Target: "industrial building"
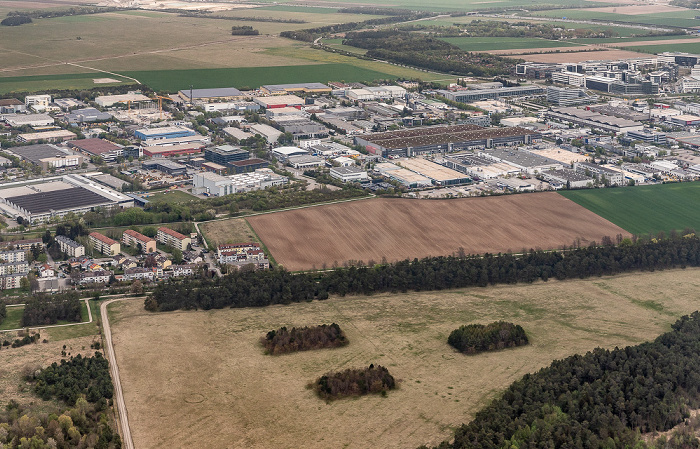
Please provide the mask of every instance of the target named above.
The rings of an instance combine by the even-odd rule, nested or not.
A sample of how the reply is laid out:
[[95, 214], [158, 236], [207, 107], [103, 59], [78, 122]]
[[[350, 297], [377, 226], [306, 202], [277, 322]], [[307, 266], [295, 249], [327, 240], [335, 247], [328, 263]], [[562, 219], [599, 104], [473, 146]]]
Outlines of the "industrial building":
[[171, 176], [181, 176], [187, 174], [187, 168], [183, 165], [173, 161], [160, 159], [148, 161], [142, 163], [142, 168], [148, 170], [157, 170], [167, 174]]
[[593, 185], [595, 179], [570, 169], [560, 169], [558, 170], [552, 170], [544, 172], [542, 174], [543, 179], [556, 187], [565, 187], [571, 189], [585, 188]]
[[497, 162], [493, 159], [472, 154], [456, 154], [445, 157], [439, 161], [447, 167], [459, 172], [464, 173], [475, 179], [482, 180], [486, 180], [504, 176], [517, 175], [521, 172], [520, 168], [516, 167], [505, 162]]
[[644, 127], [642, 123], [621, 118], [613, 117], [590, 111], [583, 110], [573, 107], [568, 107], [564, 108], [554, 108], [545, 112], [545, 117], [571, 123], [577, 125], [590, 127], [596, 129], [601, 129], [608, 132], [620, 133], [632, 131], [641, 131]]
[[307, 155], [299, 155], [297, 156], [292, 156], [287, 159], [287, 163], [296, 169], [305, 170], [314, 169], [325, 165], [324, 159], [315, 156]]
[[182, 90], [178, 91], [178, 96], [185, 102], [189, 103], [202, 102], [218, 102], [244, 99], [245, 95], [238, 89], [232, 87], [228, 88], [218, 88]]
[[464, 103], [488, 99], [496, 99], [506, 97], [515, 97], [541, 95], [545, 93], [545, 88], [535, 85], [524, 85], [522, 86], [467, 90], [462, 90], [454, 92], [445, 90], [438, 90], [437, 93], [449, 100]]
[[17, 99], [13, 98], [7, 99], [0, 99], [0, 114], [12, 114], [26, 111], [26, 105], [22, 102]]
[[624, 177], [622, 173], [599, 165], [586, 162], [576, 162], [574, 165], [574, 170], [579, 173], [589, 175], [602, 181], [603, 178], [607, 179], [611, 185], [623, 185]]
[[20, 127], [24, 126], [41, 127], [53, 125], [56, 120], [47, 114], [8, 114], [3, 116], [3, 120], [11, 127]]
[[421, 188], [433, 186], [432, 180], [424, 176], [391, 163], [379, 163], [375, 165], [374, 169], [383, 176], [400, 183], [406, 187], [411, 188]]
[[98, 106], [103, 107], [110, 107], [116, 104], [121, 103], [125, 105], [134, 103], [149, 102], [154, 100], [142, 94], [138, 93], [126, 93], [128, 94], [99, 96], [95, 98], [95, 102]]
[[527, 151], [521, 150], [517, 149], [497, 149], [485, 150], [479, 153], [479, 156], [485, 157], [493, 160], [496, 162], [503, 162], [518, 168], [522, 172], [531, 175], [549, 170], [554, 170], [563, 168], [560, 162], [545, 158]]
[[32, 133], [25, 133], [17, 135], [16, 140], [19, 142], [26, 143], [39, 142], [41, 141], [49, 143], [75, 139], [78, 136], [74, 133], [63, 129], [56, 130]]
[[47, 109], [51, 105], [52, 99], [51, 95], [45, 94], [39, 94], [37, 95], [27, 95], [25, 98], [25, 105], [29, 108], [31, 108], [37, 111], [41, 111]]
[[302, 98], [295, 95], [274, 95], [276, 96], [264, 97], [256, 97], [252, 100], [262, 107], [266, 109], [274, 108], [291, 107], [300, 107], [305, 105], [305, 100]]
[[283, 132], [271, 126], [266, 124], [257, 123], [250, 126], [250, 132], [255, 135], [259, 135], [266, 139], [267, 142], [271, 144], [276, 143]]
[[206, 160], [220, 165], [225, 166], [229, 163], [239, 161], [250, 159], [250, 152], [239, 147], [235, 147], [230, 145], [222, 145], [215, 147], [205, 149], [204, 156]]
[[99, 208], [111, 208], [115, 207], [126, 208], [131, 207], [135, 204], [133, 199], [103, 185], [99, 184], [79, 175], [72, 174], [63, 176], [0, 184], [0, 211], [14, 218], [21, 217], [32, 224], [46, 222], [55, 217], [62, 217], [69, 213], [79, 214]]
[[195, 136], [196, 134], [194, 131], [188, 128], [177, 126], [168, 126], [170, 127], [150, 128], [145, 128], [137, 130], [134, 133], [135, 137], [145, 141], [152, 140], [171, 139], [175, 138]]
[[106, 112], [102, 112], [95, 108], [85, 108], [76, 110], [66, 114], [61, 118], [66, 122], [70, 124], [77, 124], [97, 122], [108, 121], [113, 119], [112, 115]]
[[263, 168], [252, 172], [228, 176], [224, 176], [214, 173], [209, 172], [197, 173], [193, 175], [193, 193], [198, 194], [204, 194], [214, 196], [222, 196], [235, 193], [266, 189], [266, 188], [279, 186], [287, 184], [289, 181], [288, 177], [277, 175], [269, 169]]
[[257, 158], [253, 158], [240, 161], [236, 161], [228, 163], [227, 166], [232, 174], [237, 174], [251, 172], [261, 168], [265, 168], [269, 166], [269, 162], [262, 159]]
[[140, 246], [142, 252], [147, 253], [156, 252], [156, 242], [155, 240], [140, 233], [129, 229], [125, 231], [122, 236], [122, 241], [125, 245], [130, 246], [137, 248]]
[[667, 121], [677, 126], [695, 126], [700, 125], [700, 116], [686, 114], [684, 115], [677, 115], [668, 117]]
[[434, 185], [441, 186], [447, 186], [471, 183], [471, 178], [459, 172], [427, 160], [419, 158], [413, 159], [403, 159], [397, 162], [400, 166], [426, 177], [432, 181]]
[[364, 146], [371, 153], [387, 157], [409, 157], [423, 154], [438, 153], [443, 153], [476, 148], [489, 148], [506, 145], [530, 144], [540, 139], [540, 135], [535, 132], [518, 127], [498, 128], [483, 128], [476, 125], [454, 125], [452, 126], [436, 126], [358, 136], [355, 136], [355, 144]]
[[341, 180], [343, 182], [361, 182], [369, 180], [369, 177], [366, 171], [356, 166], [343, 166], [339, 167], [332, 167], [330, 170], [330, 176], [337, 179]]
[[107, 140], [96, 138], [88, 138], [66, 142], [68, 146], [81, 152], [89, 156], [98, 156], [107, 162], [114, 162], [119, 157], [124, 155], [123, 147]]
[[264, 93], [270, 95], [285, 95], [291, 93], [303, 93], [310, 94], [308, 93], [323, 94], [330, 94], [332, 89], [328, 86], [317, 82], [312, 82], [308, 83], [283, 84], [269, 85], [264, 85], [259, 88]]
[[191, 243], [191, 238], [173, 230], [166, 227], [159, 227], [157, 233], [157, 241], [164, 245], [172, 247], [180, 250], [181, 251], [186, 251]]
[[165, 146], [155, 145], [143, 147], [142, 150], [144, 156], [155, 158], [163, 158], [195, 154], [201, 153], [205, 145], [203, 142], [192, 142], [194, 143], [186, 144], [167, 145]]
[[547, 102], [554, 103], [558, 106], [571, 106], [579, 104], [589, 104], [598, 100], [598, 97], [593, 95], [588, 95], [584, 89], [577, 89], [548, 86], [547, 89]]
[[633, 141], [638, 140], [646, 143], [665, 144], [666, 142], [666, 134], [649, 129], [646, 128], [640, 131], [631, 131], [627, 132], [627, 138]]
[[61, 235], [56, 235], [55, 239], [58, 244], [61, 251], [71, 257], [80, 257], [85, 255], [85, 247], [79, 243], [65, 236]]
[[111, 256], [116, 255], [120, 253], [121, 249], [120, 243], [100, 233], [96, 232], [91, 232], [89, 235], [89, 240], [92, 244], [94, 249], [99, 252], [106, 255]]
[[17, 156], [22, 159], [40, 167], [45, 171], [51, 168], [79, 168], [84, 161], [84, 157], [68, 150], [51, 144], [37, 144], [24, 146], [14, 147], [8, 152]]
[[281, 161], [285, 161], [294, 156], [307, 155], [309, 154], [309, 152], [300, 148], [296, 147], [288, 146], [280, 147], [272, 149], [272, 155], [277, 159]]

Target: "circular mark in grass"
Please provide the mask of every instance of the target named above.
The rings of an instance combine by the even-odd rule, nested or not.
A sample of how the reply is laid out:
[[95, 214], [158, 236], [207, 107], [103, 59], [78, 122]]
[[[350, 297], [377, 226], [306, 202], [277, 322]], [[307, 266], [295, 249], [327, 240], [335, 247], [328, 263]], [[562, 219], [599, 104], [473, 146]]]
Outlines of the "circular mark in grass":
[[190, 395], [189, 397], [185, 398], [185, 402], [193, 404], [200, 403], [204, 402], [207, 399], [201, 394], [195, 393], [197, 394]]

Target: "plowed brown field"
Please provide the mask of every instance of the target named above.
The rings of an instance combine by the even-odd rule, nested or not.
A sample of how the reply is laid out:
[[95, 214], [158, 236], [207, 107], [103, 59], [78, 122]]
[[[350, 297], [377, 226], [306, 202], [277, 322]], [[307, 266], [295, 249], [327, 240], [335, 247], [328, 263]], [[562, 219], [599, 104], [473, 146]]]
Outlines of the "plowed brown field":
[[454, 254], [462, 247], [466, 253], [508, 252], [531, 248], [550, 249], [570, 245], [579, 238], [582, 244], [601, 240], [603, 236], [630, 235], [621, 228], [556, 193], [549, 192], [495, 197], [444, 200], [376, 199], [315, 207], [256, 216], [247, 219], [279, 264], [292, 271], [326, 267], [352, 260], [380, 261], [384, 258], [389, 261]]

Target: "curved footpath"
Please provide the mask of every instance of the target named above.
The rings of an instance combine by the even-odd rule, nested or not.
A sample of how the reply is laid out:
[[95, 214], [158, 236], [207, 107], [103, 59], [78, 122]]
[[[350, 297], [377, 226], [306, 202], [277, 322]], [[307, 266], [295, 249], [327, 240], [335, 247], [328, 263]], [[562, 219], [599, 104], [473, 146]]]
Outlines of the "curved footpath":
[[117, 362], [113, 346], [111, 330], [108, 317], [107, 307], [110, 303], [123, 300], [128, 298], [119, 298], [105, 301], [100, 306], [100, 311], [104, 333], [105, 343], [105, 348], [110, 368], [110, 372], [114, 384], [115, 396], [115, 404], [117, 408], [119, 425], [121, 429], [122, 439], [122, 448], [127, 449], [134, 449], [134, 445], [132, 439], [128, 422], [128, 417], [123, 395]]

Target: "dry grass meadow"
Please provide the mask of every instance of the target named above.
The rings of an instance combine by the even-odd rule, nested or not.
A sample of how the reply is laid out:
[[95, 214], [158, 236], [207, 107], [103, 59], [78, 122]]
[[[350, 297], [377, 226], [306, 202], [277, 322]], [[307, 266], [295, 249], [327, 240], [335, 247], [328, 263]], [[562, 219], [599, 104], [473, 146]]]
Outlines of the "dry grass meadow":
[[[422, 293], [335, 298], [326, 301], [253, 309], [233, 309], [155, 314], [144, 312], [141, 300], [112, 304], [111, 309], [115, 347], [136, 447], [161, 448], [207, 447], [250, 448], [414, 448], [425, 443], [435, 444], [450, 437], [455, 426], [471, 419], [476, 411], [516, 379], [549, 364], [552, 360], [602, 347], [626, 346], [649, 340], [666, 331], [679, 316], [698, 309], [699, 269], [689, 269], [581, 280]], [[378, 396], [325, 403], [305, 386], [326, 371], [371, 364], [383, 364], [400, 382], [400, 387], [385, 398]], [[487, 323], [501, 318], [523, 325], [532, 342], [530, 346], [472, 357], [457, 353], [445, 343], [449, 332], [464, 323]], [[275, 357], [265, 355], [257, 339], [273, 328], [336, 322], [346, 331], [351, 344], [344, 348], [304, 352]]]
[[207, 222], [200, 225], [202, 231], [209, 244], [216, 246], [223, 244], [243, 243], [260, 241], [244, 218], [222, 220]]
[[556, 193], [548, 192], [535, 194], [444, 200], [374, 199], [251, 216], [248, 221], [279, 264], [292, 271], [327, 267], [353, 260], [380, 262], [384, 258], [389, 261], [455, 254], [461, 247], [469, 254], [510, 252], [533, 248], [550, 249], [570, 245], [579, 238], [583, 245], [593, 241], [599, 242], [603, 236], [629, 235], [626, 231], [606, 220]]

